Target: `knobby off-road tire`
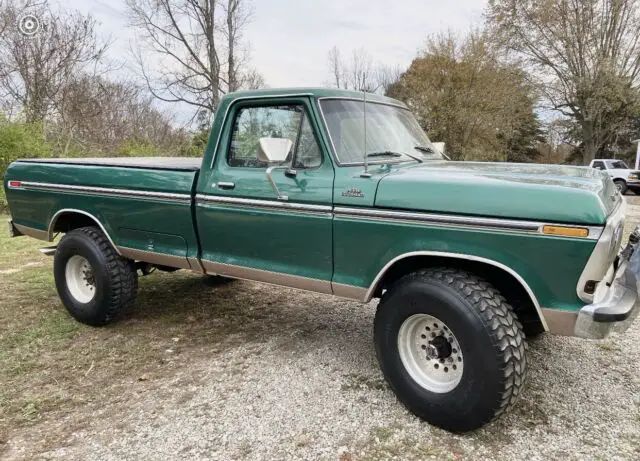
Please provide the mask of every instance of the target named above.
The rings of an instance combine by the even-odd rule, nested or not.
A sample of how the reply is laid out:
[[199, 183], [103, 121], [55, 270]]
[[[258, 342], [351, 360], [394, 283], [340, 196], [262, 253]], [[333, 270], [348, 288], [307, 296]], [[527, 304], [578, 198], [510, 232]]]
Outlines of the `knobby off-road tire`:
[[444, 429], [455, 432], [462, 432], [479, 428], [499, 416], [515, 403], [525, 384], [526, 374], [525, 337], [520, 324], [504, 297], [486, 281], [465, 271], [447, 268], [435, 268], [418, 271], [403, 277], [385, 292], [378, 307], [374, 324], [374, 337], [377, 357], [386, 380], [401, 402], [418, 417]]
[[103, 326], [116, 319], [118, 315], [132, 306], [134, 302], [138, 284], [137, 273], [133, 262], [119, 255], [101, 230], [94, 227], [85, 227], [70, 231], [61, 240], [57, 248], [54, 259], [54, 275], [57, 291], [65, 307], [74, 318], [82, 323], [93, 326]]
[[625, 195], [628, 190], [627, 182], [621, 179], [615, 179], [614, 182], [621, 195]]

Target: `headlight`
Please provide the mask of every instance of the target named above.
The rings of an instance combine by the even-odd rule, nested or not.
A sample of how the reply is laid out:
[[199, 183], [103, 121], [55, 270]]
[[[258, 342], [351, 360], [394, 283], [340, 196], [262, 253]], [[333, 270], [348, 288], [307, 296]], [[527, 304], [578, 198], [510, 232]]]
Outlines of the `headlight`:
[[628, 179], [633, 179], [635, 180], [640, 179], [640, 174], [638, 173], [631, 173], [628, 175]]

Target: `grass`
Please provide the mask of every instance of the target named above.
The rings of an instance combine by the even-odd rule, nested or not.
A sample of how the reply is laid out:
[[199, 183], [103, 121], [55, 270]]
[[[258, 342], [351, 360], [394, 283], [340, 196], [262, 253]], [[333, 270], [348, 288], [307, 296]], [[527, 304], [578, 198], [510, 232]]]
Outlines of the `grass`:
[[[47, 244], [27, 237], [9, 238], [7, 232], [0, 232], [0, 377], [0, 459], [3, 451], [3, 445], [15, 431], [56, 420], [65, 415], [82, 412], [84, 418], [91, 418], [92, 411], [105, 406], [130, 392], [131, 383], [148, 381], [158, 376], [165, 377], [207, 354], [233, 347], [250, 336], [254, 342], [285, 321], [274, 307], [258, 310], [245, 307], [262, 294], [249, 284], [239, 291], [235, 285], [213, 287], [200, 275], [182, 271], [172, 274], [156, 273], [141, 279], [135, 310], [123, 315], [120, 321], [103, 328], [93, 328], [80, 324], [68, 315], [58, 298], [52, 274], [52, 258], [40, 254], [37, 249]], [[54, 447], [65, 434], [47, 435], [47, 443]], [[284, 289], [277, 297], [285, 301], [289, 293]], [[6, 222], [6, 216], [0, 215], [0, 222]]]
[[620, 351], [621, 347], [613, 342], [603, 341], [604, 342], [600, 342], [596, 343], [599, 348], [606, 351], [613, 352]]
[[364, 459], [372, 461], [380, 461], [392, 459], [413, 459], [417, 460], [428, 459], [453, 460], [458, 458], [457, 447], [454, 443], [445, 449], [428, 442], [438, 442], [437, 437], [426, 436], [420, 439], [406, 435], [401, 424], [396, 423], [389, 425], [374, 427], [370, 430], [369, 437], [362, 443], [356, 444], [355, 449], [356, 455], [345, 456], [344, 459]]

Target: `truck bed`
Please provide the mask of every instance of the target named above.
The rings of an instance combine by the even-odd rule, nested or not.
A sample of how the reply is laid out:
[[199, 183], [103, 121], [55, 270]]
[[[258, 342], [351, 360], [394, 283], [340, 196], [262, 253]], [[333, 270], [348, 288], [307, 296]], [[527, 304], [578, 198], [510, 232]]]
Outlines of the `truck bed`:
[[199, 171], [201, 166], [202, 158], [186, 157], [116, 157], [112, 158], [46, 158], [20, 159], [19, 162], [36, 163], [47, 163], [92, 166], [108, 166], [150, 169], [187, 171]]
[[5, 181], [7, 196], [13, 222], [22, 233], [50, 241], [55, 233], [65, 231], [67, 216], [80, 213], [86, 225], [98, 223], [120, 253], [128, 258], [176, 267], [192, 267], [187, 259], [197, 257], [198, 247], [192, 214], [193, 192], [199, 173], [201, 158], [174, 158], [117, 158], [21, 159], [11, 164], [7, 170]]

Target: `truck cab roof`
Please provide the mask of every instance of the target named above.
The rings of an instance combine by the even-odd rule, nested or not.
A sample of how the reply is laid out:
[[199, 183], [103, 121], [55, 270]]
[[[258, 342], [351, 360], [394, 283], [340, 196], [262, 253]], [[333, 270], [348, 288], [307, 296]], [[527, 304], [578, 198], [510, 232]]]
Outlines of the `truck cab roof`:
[[[360, 100], [364, 100], [364, 92], [349, 90], [331, 88], [311, 87], [294, 87], [292, 88], [264, 89], [238, 91], [227, 94], [223, 97], [221, 102], [230, 102], [236, 99], [253, 98], [261, 98], [289, 96], [310, 96], [316, 98], [346, 98]], [[406, 108], [407, 106], [402, 102], [398, 100], [384, 96], [366, 92], [366, 101], [397, 105]]]
[[619, 159], [593, 159], [590, 163], [591, 167], [600, 169], [605, 168], [608, 170], [617, 170], [622, 171], [622, 170], [626, 171], [631, 169], [623, 160]]

